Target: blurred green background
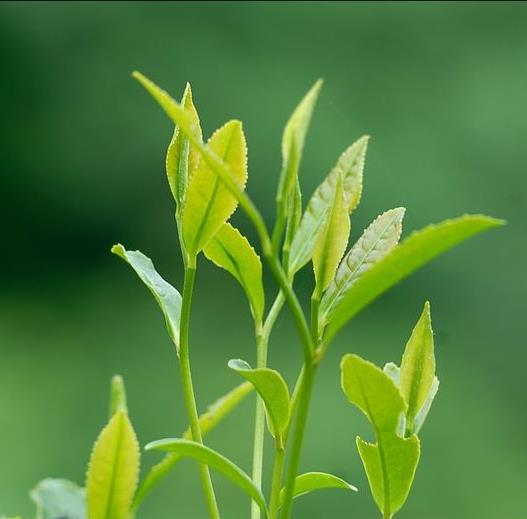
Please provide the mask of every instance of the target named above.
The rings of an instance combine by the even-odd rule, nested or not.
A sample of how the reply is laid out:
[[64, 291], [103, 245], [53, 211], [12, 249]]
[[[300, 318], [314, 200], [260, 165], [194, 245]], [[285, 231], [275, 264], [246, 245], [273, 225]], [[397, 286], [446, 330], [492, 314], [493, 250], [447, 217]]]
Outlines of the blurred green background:
[[[173, 220], [173, 206], [163, 173], [164, 155], [172, 125], [129, 75], [138, 68], [179, 97], [186, 81], [191, 81], [206, 135], [231, 117], [243, 119], [249, 145], [249, 192], [271, 223], [279, 167], [281, 130], [293, 107], [317, 77], [326, 80], [309, 135], [301, 173], [305, 200], [346, 146], [363, 133], [371, 134], [363, 200], [353, 220], [353, 239], [380, 211], [400, 205], [407, 206], [406, 232], [463, 212], [483, 212], [508, 219], [508, 227], [476, 238], [428, 266], [375, 303], [341, 332], [319, 374], [301, 468], [334, 472], [361, 487], [358, 495], [329, 490], [298, 500], [295, 518], [377, 517], [354, 444], [356, 432], [372, 438], [367, 421], [346, 403], [338, 384], [338, 362], [345, 352], [356, 351], [380, 364], [398, 358], [425, 299], [432, 302], [441, 390], [421, 439], [424, 450], [415, 485], [401, 518], [525, 518], [526, 453], [526, 256], [527, 3], [317, 3], [17, 3], [0, 3], [0, 168], [1, 275], [0, 294], [0, 513], [33, 515], [27, 492], [44, 476], [67, 477], [82, 484], [90, 448], [106, 418], [109, 379], [116, 371], [126, 377], [131, 413], [141, 442], [179, 434], [186, 426], [175, 356], [154, 302], [128, 267], [108, 252], [117, 240], [152, 257], [160, 272], [179, 287], [183, 278]], [[255, 358], [250, 319], [241, 290], [228, 275], [201, 261], [192, 331], [192, 356], [200, 408], [239, 382], [225, 366], [230, 357]], [[195, 465], [184, 461], [144, 505], [140, 518], [205, 518]], [[253, 396], [208, 438], [210, 443], [249, 470]], [[301, 351], [287, 311], [275, 327], [270, 362], [293, 379]], [[248, 499], [222, 477], [215, 477], [224, 518], [247, 518]], [[312, 277], [307, 267], [296, 283], [306, 302]], [[159, 458], [155, 452], [144, 455], [144, 470]], [[255, 240], [244, 218], [236, 214], [236, 222]]]

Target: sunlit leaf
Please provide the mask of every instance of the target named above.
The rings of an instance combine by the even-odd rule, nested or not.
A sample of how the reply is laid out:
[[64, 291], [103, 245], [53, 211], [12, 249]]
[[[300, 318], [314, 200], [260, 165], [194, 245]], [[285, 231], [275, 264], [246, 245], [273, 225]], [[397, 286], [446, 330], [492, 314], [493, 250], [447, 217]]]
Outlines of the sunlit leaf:
[[181, 309], [181, 296], [177, 290], [167, 282], [157, 273], [151, 260], [139, 251], [127, 251], [122, 245], [118, 244], [112, 247], [112, 252], [120, 257], [128, 263], [134, 270], [153, 295], [161, 309], [164, 315], [168, 332], [178, 351], [179, 351], [179, 333]]
[[[293, 498], [297, 498], [314, 491], [322, 489], [332, 489], [330, 488], [343, 489], [357, 491], [356, 487], [348, 483], [342, 479], [334, 475], [320, 472], [309, 472], [297, 476], [295, 480], [293, 494]], [[279, 504], [280, 508], [282, 506], [285, 493], [285, 489], [282, 489], [280, 493]]]
[[[202, 250], [221, 227], [229, 218], [236, 208], [238, 201], [229, 191], [206, 161], [201, 161], [191, 178], [188, 187], [182, 214], [182, 227], [185, 246], [190, 256], [194, 256]], [[240, 189], [244, 188], [247, 177], [247, 149], [241, 123], [237, 121], [230, 121], [214, 133], [207, 143], [207, 147], [226, 165], [233, 179]]]
[[326, 334], [326, 340], [330, 340], [345, 323], [377, 297], [413, 272], [437, 256], [477, 233], [502, 225], [504, 221], [481, 215], [466, 215], [456, 219], [448, 220], [436, 225], [431, 225], [412, 234], [386, 256], [361, 276], [353, 286], [333, 309], [326, 319], [329, 323]]
[[262, 266], [260, 258], [244, 236], [230, 224], [226, 222], [204, 248], [205, 255], [218, 266], [227, 270], [239, 281], [247, 295], [253, 316], [257, 323], [261, 323], [265, 303], [262, 279]]
[[38, 484], [30, 493], [30, 497], [36, 505], [36, 519], [86, 519], [86, 497], [85, 489], [80, 487], [71, 481], [60, 479], [45, 479]]
[[140, 457], [139, 447], [136, 436], [127, 414], [122, 411], [118, 411], [113, 416], [108, 424], [102, 431], [94, 446], [91, 456], [87, 476], [86, 487], [88, 518], [93, 519], [127, 519], [138, 482]]
[[217, 470], [232, 481], [252, 498], [260, 507], [263, 513], [267, 516], [267, 510], [265, 500], [260, 490], [254, 484], [249, 476], [240, 468], [227, 458], [206, 446], [200, 444], [193, 441], [182, 439], [165, 439], [150, 443], [144, 448], [147, 450], [157, 450], [173, 452], [183, 457], [189, 457], [199, 462]]

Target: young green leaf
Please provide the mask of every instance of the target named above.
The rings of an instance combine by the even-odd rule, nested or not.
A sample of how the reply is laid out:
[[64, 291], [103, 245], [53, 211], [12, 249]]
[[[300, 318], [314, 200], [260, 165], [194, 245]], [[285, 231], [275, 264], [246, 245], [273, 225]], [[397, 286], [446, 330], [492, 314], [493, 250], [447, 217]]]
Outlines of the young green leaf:
[[406, 414], [406, 435], [410, 436], [414, 431], [415, 418], [426, 402], [435, 378], [435, 362], [433, 333], [431, 325], [430, 304], [426, 302], [422, 313], [407, 343], [402, 359], [400, 373], [400, 392], [408, 407]]
[[45, 479], [38, 484], [30, 493], [30, 497], [36, 505], [36, 519], [86, 519], [86, 503], [85, 490], [74, 483], [70, 481], [61, 479]]
[[343, 180], [339, 177], [335, 191], [334, 196], [328, 216], [326, 224], [316, 240], [313, 252], [313, 264], [316, 282], [315, 292], [320, 296], [332, 281], [339, 263], [346, 249], [350, 231], [350, 221], [346, 204], [345, 195], [343, 189]]
[[426, 399], [423, 405], [416, 415], [414, 420], [413, 427], [413, 433], [417, 435], [420, 431], [426, 419], [430, 409], [433, 401], [436, 395], [439, 388], [439, 380], [436, 375], [434, 378]]
[[110, 418], [116, 413], [120, 411], [127, 413], [127, 401], [126, 392], [123, 379], [120, 375], [115, 375], [112, 379], [111, 383], [110, 400], [110, 411], [109, 416]]
[[122, 245], [118, 244], [112, 247], [111, 251], [118, 256], [127, 262], [134, 270], [153, 295], [161, 309], [164, 316], [168, 332], [179, 354], [179, 333], [181, 309], [182, 298], [178, 291], [161, 277], [157, 272], [151, 260], [139, 251], [127, 251]]
[[[189, 140], [181, 130], [177, 124], [174, 130], [173, 136], [169, 145], [166, 157], [166, 171], [169, 185], [179, 211], [183, 205], [188, 182], [194, 172], [197, 168], [201, 157], [194, 147], [191, 146]], [[196, 139], [202, 142], [202, 133], [198, 114], [194, 105], [191, 88], [190, 84], [187, 83], [181, 103], [186, 112]]]
[[244, 236], [229, 223], [225, 223], [204, 248], [204, 254], [218, 266], [227, 270], [239, 281], [247, 295], [255, 322], [261, 325], [265, 303], [262, 279], [262, 266], [260, 258]]
[[363, 136], [348, 148], [339, 158], [335, 166], [315, 191], [310, 199], [297, 230], [292, 241], [288, 264], [288, 274], [292, 275], [305, 265], [312, 257], [315, 243], [326, 221], [333, 200], [338, 179], [343, 178], [343, 187], [348, 213], [352, 213], [360, 201], [362, 190], [362, 178], [366, 151], [369, 137]]
[[[342, 479], [334, 475], [320, 472], [309, 472], [297, 476], [295, 480], [293, 497], [296, 498], [300, 497], [306, 494], [317, 490], [335, 488], [357, 491], [356, 487], [348, 483]], [[281, 508], [285, 493], [283, 488], [280, 493], [279, 504]]]
[[88, 519], [127, 519], [138, 482], [140, 457], [139, 447], [136, 436], [127, 414], [122, 411], [117, 411], [102, 431], [94, 446], [89, 463], [86, 485]]
[[[182, 225], [184, 241], [187, 250], [190, 256], [194, 256], [202, 250], [219, 229], [229, 218], [236, 208], [238, 201], [222, 183], [220, 179], [207, 162], [202, 161], [192, 176], [188, 187], [182, 214]], [[233, 120], [227, 123], [213, 134], [206, 145], [227, 167], [238, 187], [243, 190], [247, 177], [247, 150], [241, 122]]]
[[405, 212], [405, 208], [397, 208], [385, 212], [374, 220], [346, 255], [340, 264], [335, 277], [322, 299], [320, 307], [320, 321], [322, 326], [326, 324], [328, 315], [332, 309], [347, 293], [361, 276], [365, 272], [389, 253], [398, 243], [402, 228], [402, 222]]
[[294, 187], [291, 191], [288, 198], [287, 213], [286, 230], [283, 248], [283, 264], [288, 266], [291, 245], [300, 223], [302, 215], [302, 196], [300, 184], [298, 177], [297, 178]]
[[472, 236], [481, 232], [504, 224], [504, 221], [481, 215], [466, 215], [456, 219], [448, 220], [436, 225], [431, 225], [412, 234], [386, 256], [361, 276], [347, 293], [333, 308], [325, 320], [329, 322], [326, 334], [326, 341], [330, 340], [340, 329], [344, 324], [377, 297], [416, 270], [439, 255]]
[[217, 470], [230, 479], [253, 499], [260, 507], [265, 516], [267, 516], [267, 510], [265, 499], [260, 491], [254, 484], [249, 476], [241, 469], [231, 461], [208, 447], [192, 441], [183, 439], [165, 439], [149, 443], [145, 448], [147, 450], [158, 450], [172, 452], [178, 454], [183, 457], [189, 457], [201, 463], [209, 466]]
[[[204, 436], [218, 425], [247, 395], [253, 391], [253, 385], [249, 382], [244, 382], [222, 397], [217, 400], [207, 408], [207, 411], [199, 417], [199, 424], [202, 435]], [[170, 471], [182, 458], [181, 454], [171, 452], [166, 455], [164, 459], [154, 466], [150, 470], [142, 482], [135, 496], [132, 508], [135, 511], [159, 481], [167, 475]], [[191, 440], [193, 436], [189, 427], [183, 434], [183, 439]]]
[[229, 360], [228, 366], [247, 380], [252, 383], [264, 402], [269, 420], [271, 434], [275, 437], [281, 439], [288, 425], [290, 413], [290, 397], [287, 385], [282, 377], [277, 371], [267, 368], [252, 369], [245, 361], [238, 359]]

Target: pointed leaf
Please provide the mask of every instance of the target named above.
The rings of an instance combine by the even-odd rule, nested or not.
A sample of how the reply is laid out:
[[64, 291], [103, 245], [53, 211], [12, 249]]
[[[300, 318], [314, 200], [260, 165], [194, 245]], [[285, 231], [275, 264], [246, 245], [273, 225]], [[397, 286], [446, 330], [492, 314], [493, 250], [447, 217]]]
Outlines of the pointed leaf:
[[413, 429], [414, 434], [418, 434], [420, 431], [426, 419], [430, 409], [433, 401], [438, 391], [439, 387], [439, 379], [435, 376], [426, 399], [423, 405], [416, 415], [414, 420]]
[[45, 479], [38, 484], [35, 489], [31, 490], [30, 496], [37, 508], [36, 519], [86, 519], [86, 503], [85, 490], [74, 483], [70, 481], [61, 479]]
[[162, 310], [170, 337], [175, 345], [179, 354], [179, 333], [181, 309], [181, 296], [178, 291], [161, 277], [157, 272], [151, 260], [139, 251], [127, 251], [122, 245], [118, 244], [112, 247], [111, 251], [124, 260], [132, 267], [139, 277], [151, 292]]
[[[295, 480], [293, 494], [293, 498], [300, 497], [315, 490], [335, 488], [357, 491], [356, 487], [351, 485], [342, 479], [334, 475], [320, 472], [309, 472], [297, 476]], [[280, 493], [279, 503], [279, 507], [282, 506], [285, 493], [283, 488]]]
[[118, 411], [102, 431], [93, 448], [88, 469], [86, 486], [88, 519], [128, 519], [129, 512], [138, 481], [140, 456], [139, 447], [136, 436], [127, 414], [122, 411]]
[[348, 214], [343, 187], [343, 182], [341, 177], [337, 182], [333, 201], [325, 224], [322, 231], [318, 237], [314, 247], [313, 256], [313, 264], [316, 282], [316, 286], [315, 290], [320, 296], [333, 280], [338, 265], [346, 249], [350, 231], [350, 220]]
[[252, 383], [264, 402], [269, 419], [271, 432], [274, 437], [282, 437], [288, 425], [290, 412], [290, 399], [288, 387], [281, 375], [277, 371], [267, 368], [252, 369], [245, 361], [238, 359], [229, 360], [228, 366], [247, 380]]
[[[185, 194], [189, 180], [195, 170], [196, 170], [200, 160], [200, 155], [194, 147], [190, 146], [189, 140], [181, 130], [177, 124], [174, 130], [173, 136], [169, 145], [166, 157], [166, 170], [168, 181], [170, 188], [179, 210], [183, 206]], [[190, 84], [187, 83], [181, 103], [181, 105], [185, 110], [190, 121], [196, 139], [202, 142], [202, 134], [200, 126], [199, 116], [193, 103], [192, 93]]]
[[254, 484], [249, 476], [241, 469], [231, 461], [208, 447], [193, 441], [182, 439], [165, 439], [150, 443], [144, 448], [147, 450], [159, 450], [172, 452], [182, 456], [192, 458], [200, 463], [205, 464], [217, 470], [230, 479], [253, 499], [260, 507], [265, 516], [267, 516], [267, 510], [265, 500], [260, 490]]
[[314, 192], [302, 217], [298, 230], [295, 234], [292, 242], [288, 265], [288, 271], [291, 276], [305, 265], [312, 257], [315, 243], [326, 221], [333, 200], [338, 178], [343, 177], [343, 188], [349, 214], [355, 209], [360, 200], [362, 189], [362, 178], [366, 151], [369, 137], [363, 136], [348, 148], [339, 158], [335, 166]]
[[329, 323], [326, 335], [326, 340], [330, 340], [346, 322], [381, 294], [422, 266], [459, 243], [478, 233], [504, 224], [504, 221], [481, 215], [466, 215], [456, 219], [448, 220], [436, 225], [431, 225], [419, 231], [415, 232], [406, 239], [391, 252], [361, 276], [354, 285], [336, 305], [326, 319]]
[[286, 266], [288, 264], [291, 245], [300, 223], [302, 215], [302, 195], [299, 181], [297, 177], [294, 187], [291, 191], [288, 198], [287, 214], [286, 231], [283, 248], [284, 255], [283, 262]]
[[397, 208], [385, 212], [374, 220], [346, 255], [339, 266], [335, 278], [324, 295], [320, 307], [320, 320], [322, 325], [326, 324], [328, 317], [332, 310], [346, 295], [361, 276], [390, 252], [398, 243], [402, 228], [402, 222], [405, 212], [405, 208]]
[[260, 258], [244, 236], [230, 224], [226, 222], [204, 248], [205, 255], [218, 266], [227, 270], [239, 281], [247, 295], [255, 322], [261, 323], [265, 305], [264, 292], [262, 281], [262, 266]]
[[[189, 255], [194, 256], [201, 251], [204, 247], [233, 213], [237, 205], [238, 201], [222, 183], [220, 179], [206, 162], [202, 161], [190, 179], [182, 214], [182, 224], [184, 241]], [[239, 188], [243, 190], [247, 177], [247, 150], [241, 122], [237, 121], [230, 121], [214, 133], [207, 143], [207, 147], [228, 167], [229, 172]]]
[[109, 416], [110, 418], [116, 413], [120, 411], [127, 413], [127, 401], [126, 392], [123, 379], [120, 375], [115, 375], [112, 379], [111, 383], [110, 404], [110, 412]]

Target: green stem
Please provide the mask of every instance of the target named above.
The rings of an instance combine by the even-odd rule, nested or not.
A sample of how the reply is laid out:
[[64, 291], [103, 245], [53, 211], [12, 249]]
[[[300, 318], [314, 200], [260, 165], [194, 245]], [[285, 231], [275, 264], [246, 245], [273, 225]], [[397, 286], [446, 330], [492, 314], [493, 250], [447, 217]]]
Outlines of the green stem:
[[312, 295], [311, 300], [311, 332], [312, 340], [316, 343], [318, 340], [319, 331], [318, 328], [318, 319], [319, 313], [320, 297], [317, 289], [316, 288]]
[[[181, 311], [180, 334], [180, 357], [179, 361], [183, 390], [184, 399], [187, 410], [188, 418], [193, 440], [201, 444], [203, 443], [192, 380], [189, 352], [189, 337], [190, 315], [196, 270], [196, 263], [195, 258], [187, 258], [185, 272]], [[208, 467], [205, 465], [200, 465], [199, 467], [203, 490], [209, 514], [212, 519], [219, 519], [220, 516]]]
[[269, 510], [269, 519], [278, 519], [279, 508], [280, 500], [279, 500], [282, 481], [282, 476], [285, 458], [285, 451], [281, 441], [277, 440], [276, 442], [274, 463], [273, 470], [271, 492]]

